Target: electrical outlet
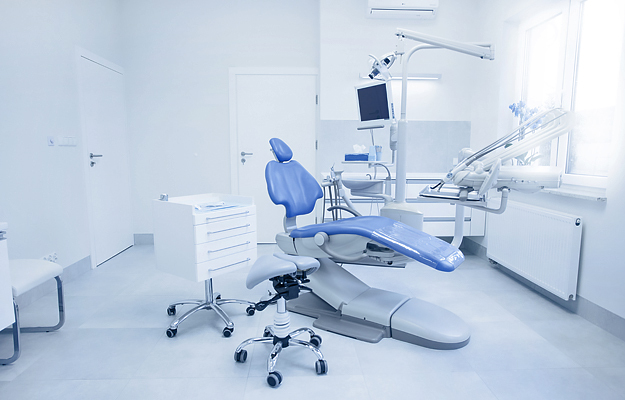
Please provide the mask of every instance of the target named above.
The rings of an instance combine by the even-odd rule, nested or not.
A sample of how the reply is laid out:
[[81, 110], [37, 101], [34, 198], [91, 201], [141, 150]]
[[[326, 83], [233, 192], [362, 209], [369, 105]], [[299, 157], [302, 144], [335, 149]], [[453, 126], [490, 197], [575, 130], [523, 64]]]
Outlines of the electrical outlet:
[[57, 261], [58, 257], [56, 252], [52, 252], [54, 253], [51, 253], [46, 256], [45, 256], [41, 258], [47, 261], [54, 262], [56, 262]]

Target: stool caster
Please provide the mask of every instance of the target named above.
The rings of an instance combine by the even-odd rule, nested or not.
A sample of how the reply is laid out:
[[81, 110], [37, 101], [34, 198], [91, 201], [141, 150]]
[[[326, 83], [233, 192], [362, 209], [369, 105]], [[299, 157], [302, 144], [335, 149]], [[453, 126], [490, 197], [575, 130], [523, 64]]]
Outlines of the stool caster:
[[235, 361], [241, 363], [245, 363], [247, 358], [247, 351], [244, 349], [234, 353], [234, 357]]
[[282, 382], [283, 378], [281, 373], [279, 371], [270, 372], [267, 378], [267, 382], [271, 387], [275, 388], [279, 387]]
[[328, 365], [326, 360], [317, 360], [315, 364], [315, 369], [317, 374], [320, 375], [326, 374], [328, 371]]

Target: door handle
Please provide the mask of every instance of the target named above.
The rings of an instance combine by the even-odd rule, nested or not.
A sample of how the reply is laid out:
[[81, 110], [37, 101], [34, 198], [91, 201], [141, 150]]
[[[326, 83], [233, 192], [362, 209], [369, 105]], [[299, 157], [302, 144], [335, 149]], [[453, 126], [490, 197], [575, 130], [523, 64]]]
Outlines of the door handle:
[[91, 159], [99, 157], [103, 157], [103, 155], [99, 155], [91, 153], [90, 154], [90, 159]]
[[253, 155], [253, 153], [248, 153], [243, 151], [240, 153], [242, 157], [244, 157], [248, 155]]

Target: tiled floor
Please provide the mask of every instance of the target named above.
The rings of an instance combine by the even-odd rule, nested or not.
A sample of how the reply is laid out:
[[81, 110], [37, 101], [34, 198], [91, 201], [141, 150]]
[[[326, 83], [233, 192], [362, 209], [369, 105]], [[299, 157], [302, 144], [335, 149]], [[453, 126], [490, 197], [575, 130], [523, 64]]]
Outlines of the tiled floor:
[[[273, 306], [249, 318], [240, 304], [225, 306], [237, 326], [232, 338], [221, 337], [222, 323], [212, 312], [204, 312], [189, 319], [181, 325], [175, 338], [167, 338], [165, 331], [172, 318], [165, 313], [168, 303], [186, 298], [203, 298], [203, 284], [186, 281], [155, 270], [152, 246], [135, 246], [102, 266], [66, 284], [66, 325], [58, 332], [23, 334], [23, 356], [14, 364], [0, 367], [0, 399], [8, 399], [288, 399], [524, 399], [589, 399], [596, 400], [625, 399], [625, 342], [540, 296], [476, 257], [468, 256], [464, 264], [453, 273], [442, 273], [417, 264], [400, 269], [349, 266], [350, 270], [370, 285], [411, 295], [443, 306], [459, 315], [471, 325], [471, 342], [463, 349], [443, 351], [428, 349], [390, 339], [371, 344], [320, 331], [323, 341], [321, 348], [329, 364], [328, 376], [316, 376], [314, 369], [315, 356], [306, 349], [288, 348], [281, 357], [277, 366], [286, 378], [279, 389], [271, 389], [265, 382], [265, 362], [270, 346], [259, 344], [250, 348], [247, 363], [234, 363], [233, 350], [243, 339], [262, 334], [262, 328], [273, 320]], [[258, 300], [267, 289], [261, 285], [250, 292], [244, 285], [246, 271], [242, 270], [215, 279], [215, 289], [227, 297]], [[22, 309], [22, 325], [54, 323], [56, 298], [51, 294]], [[7, 357], [12, 349], [10, 335], [0, 335], [0, 356]], [[312, 325], [309, 318], [292, 314], [293, 327]], [[273, 251], [273, 246], [262, 246], [261, 252]]]

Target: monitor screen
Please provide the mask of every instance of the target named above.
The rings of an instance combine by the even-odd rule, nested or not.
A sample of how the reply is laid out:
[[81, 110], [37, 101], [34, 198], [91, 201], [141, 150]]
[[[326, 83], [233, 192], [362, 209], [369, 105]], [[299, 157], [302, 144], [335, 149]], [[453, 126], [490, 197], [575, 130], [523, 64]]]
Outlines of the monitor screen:
[[356, 87], [359, 118], [361, 122], [371, 122], [375, 121], [381, 123], [385, 120], [391, 119], [392, 110], [390, 88], [388, 87], [390, 83], [375, 81], [371, 81], [367, 83]]

